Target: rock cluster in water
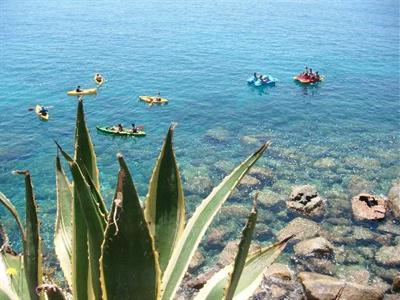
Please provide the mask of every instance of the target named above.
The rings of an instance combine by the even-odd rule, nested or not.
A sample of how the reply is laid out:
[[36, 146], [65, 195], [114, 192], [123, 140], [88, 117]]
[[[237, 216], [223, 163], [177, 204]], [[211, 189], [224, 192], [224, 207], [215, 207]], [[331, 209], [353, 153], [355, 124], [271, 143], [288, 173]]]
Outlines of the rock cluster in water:
[[296, 211], [304, 215], [314, 217], [319, 217], [323, 216], [325, 208], [325, 204], [326, 200], [320, 197], [317, 192], [315, 187], [310, 185], [304, 185], [302, 186], [294, 186], [288, 199], [286, 203], [288, 208]]
[[352, 207], [354, 218], [357, 220], [376, 220], [383, 219], [385, 216], [387, 208], [387, 204], [384, 198], [366, 193], [360, 193], [352, 198]]
[[[400, 299], [400, 179], [389, 186], [366, 174], [380, 167], [375, 160], [352, 157], [341, 158], [329, 152], [329, 148], [316, 146], [315, 150], [322, 155], [309, 158], [292, 148], [277, 146], [268, 150], [272, 156], [278, 157], [251, 169], [217, 216], [215, 223], [209, 231], [200, 248], [204, 256], [196, 255], [180, 292], [178, 299], [191, 299], [213, 274], [226, 265], [232, 262], [236, 253], [237, 241], [240, 235], [238, 228], [243, 226], [248, 215], [252, 197], [258, 192], [259, 215], [254, 238], [263, 245], [294, 235], [284, 252], [275, 264], [266, 271], [262, 284], [251, 299], [336, 299]], [[217, 180], [211, 174], [218, 174], [218, 180], [232, 171], [235, 164], [221, 156], [219, 161], [210, 165], [207, 171], [194, 173], [192, 177], [207, 176], [214, 184]], [[234, 139], [221, 129], [207, 132], [206, 138], [214, 143], [216, 147]], [[246, 147], [265, 139], [260, 135], [255, 134], [238, 140]], [[199, 189], [190, 188], [189, 194], [203, 195], [210, 185], [203, 184], [207, 180], [201, 180], [203, 187]], [[307, 170], [308, 174], [302, 173], [306, 159], [317, 171]], [[313, 185], [306, 184], [311, 176], [319, 176], [324, 173], [322, 181], [312, 181]], [[386, 197], [373, 192], [389, 190]], [[393, 175], [400, 168], [393, 168]], [[291, 181], [294, 173], [296, 177]]]

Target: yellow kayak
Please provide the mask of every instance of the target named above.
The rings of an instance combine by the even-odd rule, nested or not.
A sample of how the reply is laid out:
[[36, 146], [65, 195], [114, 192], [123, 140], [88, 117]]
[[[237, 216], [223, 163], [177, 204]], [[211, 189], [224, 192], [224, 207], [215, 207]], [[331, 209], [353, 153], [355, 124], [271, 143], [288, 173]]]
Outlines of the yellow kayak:
[[97, 89], [95, 88], [91, 88], [93, 89], [83, 89], [79, 92], [75, 91], [77, 90], [68, 91], [67, 94], [67, 95], [71, 96], [75, 96], [86, 95], [95, 94], [97, 93]]
[[139, 98], [140, 100], [150, 104], [164, 104], [168, 103], [169, 100], [165, 98], [159, 97], [158, 100], [156, 96], [139, 96]]
[[103, 85], [105, 81], [104, 77], [100, 75], [101, 76], [101, 80], [99, 82], [96, 78], [96, 74], [93, 78], [94, 82], [98, 85], [96, 86], [99, 87]]
[[35, 112], [41, 120], [43, 120], [47, 121], [49, 119], [49, 115], [48, 111], [47, 113], [41, 113], [41, 110], [42, 106], [40, 105], [36, 105], [35, 110]]

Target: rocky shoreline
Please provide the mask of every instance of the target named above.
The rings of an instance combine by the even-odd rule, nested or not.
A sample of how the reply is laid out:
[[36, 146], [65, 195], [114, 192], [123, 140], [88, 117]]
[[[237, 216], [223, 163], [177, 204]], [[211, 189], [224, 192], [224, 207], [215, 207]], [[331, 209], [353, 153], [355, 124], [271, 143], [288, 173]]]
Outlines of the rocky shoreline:
[[[386, 196], [372, 194], [368, 182], [354, 175], [348, 184], [350, 197], [330, 192], [322, 196], [314, 185], [291, 185], [288, 195], [284, 197], [284, 191], [288, 192], [288, 182], [280, 182], [269, 167], [256, 167], [244, 179], [232, 196], [233, 200], [222, 209], [218, 221], [210, 231], [200, 250], [192, 262], [191, 267], [180, 290], [178, 299], [192, 299], [196, 293], [214, 273], [234, 259], [237, 241], [228, 241], [234, 232], [247, 216], [248, 210], [241, 199], [249, 198], [248, 194], [260, 190], [259, 197], [260, 217], [257, 226], [256, 240], [260, 243], [278, 241], [294, 234], [282, 258], [267, 271], [262, 284], [252, 299], [400, 299], [399, 289], [400, 275], [400, 180], [395, 181]], [[321, 168], [332, 168], [336, 163], [330, 159], [322, 159], [314, 164]], [[220, 161], [213, 166], [225, 174], [231, 167], [228, 162]], [[275, 232], [269, 225], [273, 222], [280, 222], [287, 225]], [[214, 254], [213, 267], [209, 267], [210, 252]], [[245, 138], [246, 143], [254, 143], [253, 139]], [[285, 187], [281, 190], [277, 188], [280, 184]], [[208, 181], [202, 177], [203, 182]]]

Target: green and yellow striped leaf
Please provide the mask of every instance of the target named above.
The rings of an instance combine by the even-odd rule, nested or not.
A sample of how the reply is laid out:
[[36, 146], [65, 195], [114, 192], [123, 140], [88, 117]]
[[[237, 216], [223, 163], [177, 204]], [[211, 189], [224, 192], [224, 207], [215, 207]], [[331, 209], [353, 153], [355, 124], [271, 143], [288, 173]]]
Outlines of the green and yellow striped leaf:
[[188, 267], [191, 259], [201, 240], [210, 224], [222, 205], [249, 170], [254, 163], [258, 160], [268, 147], [270, 143], [266, 143], [259, 148], [256, 152], [249, 157], [242, 163], [216, 187], [206, 199], [204, 199], [191, 218], [185, 228], [181, 238], [175, 247], [162, 279], [162, 299], [168, 300], [173, 298]]
[[147, 225], [139, 199], [129, 171], [122, 155], [118, 155], [120, 167], [116, 190], [105, 234], [104, 242], [102, 246], [101, 269], [101, 276], [103, 295], [104, 300], [135, 299], [157, 300], [159, 296], [160, 278], [160, 273], [157, 254], [155, 250], [154, 242]]
[[245, 265], [248, 253], [251, 243], [255, 226], [257, 219], [256, 197], [254, 201], [252, 209], [242, 233], [242, 237], [238, 247], [238, 253], [237, 253], [233, 267], [233, 270], [229, 278], [227, 286], [225, 288], [223, 300], [229, 300], [233, 299], [234, 294], [237, 287]]
[[7, 294], [10, 299], [30, 299], [30, 297], [26, 280], [23, 264], [23, 257], [20, 255], [18, 255], [6, 247], [0, 251], [0, 290]]
[[59, 156], [57, 154], [56, 161], [56, 184], [57, 206], [57, 210], [54, 242], [56, 254], [65, 277], [70, 287], [72, 286], [72, 236], [73, 232], [72, 213], [73, 199], [72, 188], [62, 168]]
[[149, 193], [146, 200], [145, 209], [145, 215], [152, 235], [154, 236], [156, 248], [159, 253], [159, 258], [161, 271], [163, 272], [167, 265], [173, 249], [180, 237], [183, 231], [185, 223], [185, 210], [184, 197], [181, 180], [173, 148], [173, 133], [175, 124], [172, 124], [168, 131], [150, 181], [149, 188]]
[[[79, 166], [71, 157], [58, 146], [62, 154], [67, 161], [69, 165], [74, 182], [74, 190], [75, 188], [74, 200], [78, 199], [73, 203], [80, 206], [74, 210], [75, 212], [80, 211], [85, 222], [87, 231], [89, 259], [89, 264], [90, 270], [87, 276], [91, 279], [92, 285], [87, 287], [88, 289], [87, 293], [90, 295], [90, 287], [92, 288], [95, 299], [101, 299], [100, 272], [99, 262], [101, 255], [101, 245], [103, 241], [106, 224], [106, 217], [101, 211], [98, 204], [96, 196], [94, 195]], [[87, 253], [75, 253], [79, 256], [87, 255]], [[78, 279], [82, 276], [79, 274], [72, 274]], [[79, 232], [79, 227], [75, 229]]]
[[[78, 192], [75, 183], [73, 186], [73, 193], [72, 220], [73, 224], [72, 245], [72, 284], [73, 296], [75, 300], [84, 299], [88, 299], [94, 296], [91, 275], [88, 269], [94, 267], [89, 265], [88, 234], [88, 230], [86, 226], [85, 218], [77, 197]], [[74, 159], [78, 164], [88, 184], [95, 187], [98, 192], [100, 190], [99, 179], [99, 174], [97, 166], [96, 157], [88, 128], [87, 128], [84, 115], [83, 100], [79, 100], [77, 110], [75, 140], [75, 152]], [[105, 203], [100, 201], [101, 197], [96, 197], [100, 208], [105, 214]]]
[[[286, 239], [271, 246], [262, 249], [252, 254], [247, 258], [243, 271], [246, 276], [241, 276], [234, 293], [233, 299], [236, 300], [247, 299], [251, 297], [260, 284], [263, 278], [263, 274], [267, 267], [270, 266], [281, 253], [285, 247], [288, 241], [291, 237]], [[195, 297], [195, 300], [210, 300], [221, 299], [224, 295], [224, 288], [227, 284], [230, 276], [229, 274], [233, 271], [234, 264], [231, 264], [218, 272], [211, 278]]]
[[0, 203], [2, 203], [6, 208], [11, 213], [15, 220], [17, 224], [20, 231], [22, 241], [26, 240], [25, 239], [25, 231], [21, 221], [21, 219], [16, 209], [9, 199], [2, 193], [0, 191]]
[[41, 242], [39, 224], [37, 213], [37, 205], [33, 191], [33, 188], [29, 171], [26, 170], [22, 171], [14, 171], [18, 174], [24, 175], [25, 182], [26, 214], [26, 223], [25, 236], [26, 238], [23, 244], [23, 263], [29, 294], [31, 300], [38, 299], [43, 299], [36, 294], [36, 287], [42, 283], [43, 272], [42, 269], [42, 261]]

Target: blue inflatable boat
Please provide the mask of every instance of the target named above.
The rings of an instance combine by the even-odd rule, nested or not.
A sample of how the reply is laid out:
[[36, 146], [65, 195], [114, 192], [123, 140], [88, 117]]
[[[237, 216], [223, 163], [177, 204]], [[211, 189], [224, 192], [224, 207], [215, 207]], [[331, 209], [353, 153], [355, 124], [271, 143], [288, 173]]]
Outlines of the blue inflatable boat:
[[275, 78], [269, 75], [263, 75], [260, 73], [255, 73], [253, 76], [246, 80], [249, 85], [257, 86], [255, 87], [266, 86], [274, 86], [278, 80], [278, 79]]

